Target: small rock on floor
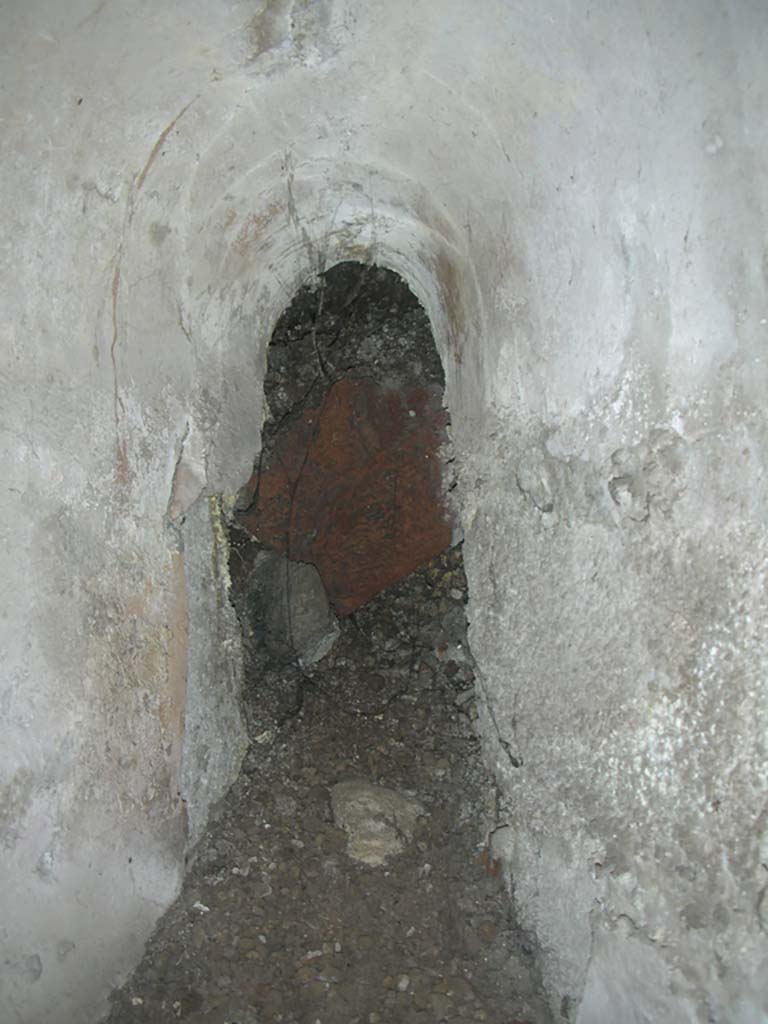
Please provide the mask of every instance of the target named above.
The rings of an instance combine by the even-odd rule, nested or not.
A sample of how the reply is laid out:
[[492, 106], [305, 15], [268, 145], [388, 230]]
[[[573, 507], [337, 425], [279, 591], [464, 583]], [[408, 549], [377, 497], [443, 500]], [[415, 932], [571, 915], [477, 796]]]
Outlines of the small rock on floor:
[[360, 780], [350, 780], [336, 784], [331, 791], [331, 804], [335, 824], [348, 834], [347, 854], [353, 859], [370, 866], [381, 866], [389, 858], [404, 851], [406, 841], [411, 839], [416, 822], [423, 810], [420, 804], [387, 787], [376, 785]]

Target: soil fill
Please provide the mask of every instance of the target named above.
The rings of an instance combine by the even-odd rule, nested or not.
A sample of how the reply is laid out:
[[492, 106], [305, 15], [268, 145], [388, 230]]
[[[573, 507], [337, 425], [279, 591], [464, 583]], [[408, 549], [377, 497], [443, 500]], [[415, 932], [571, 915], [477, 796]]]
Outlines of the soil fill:
[[[201, 843], [181, 896], [166, 914], [130, 982], [114, 995], [109, 1024], [149, 1024], [177, 1020], [223, 1024], [354, 1024], [477, 1021], [544, 1024], [550, 1020], [538, 990], [532, 948], [514, 922], [499, 867], [489, 854], [488, 837], [500, 823], [496, 789], [483, 767], [474, 726], [473, 666], [466, 643], [464, 607], [466, 592], [460, 548], [452, 549], [343, 620], [331, 653], [308, 670], [264, 663], [250, 694], [252, 744], [243, 772]], [[354, 781], [395, 791], [420, 808], [413, 829], [400, 835], [401, 850], [374, 867], [350, 856], [351, 834], [335, 823], [330, 800], [335, 786]]]

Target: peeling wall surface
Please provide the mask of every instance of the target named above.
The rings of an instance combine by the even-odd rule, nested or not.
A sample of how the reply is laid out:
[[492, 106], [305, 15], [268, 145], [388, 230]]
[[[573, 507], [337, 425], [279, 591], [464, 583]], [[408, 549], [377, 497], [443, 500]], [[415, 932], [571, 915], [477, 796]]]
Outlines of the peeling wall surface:
[[766, 800], [766, 456], [768, 12], [760, 0], [566, 2], [258, 0], [6, 0], [0, 4], [2, 267], [0, 415], [3, 454], [0, 645], [0, 1020], [25, 1024], [95, 1023], [179, 887], [185, 855], [237, 771], [244, 741], [238, 706], [240, 662], [227, 588], [222, 521], [259, 447], [265, 347], [277, 318], [302, 281], [343, 258], [376, 262], [402, 273], [428, 310], [445, 367], [470, 589], [471, 640], [479, 668], [487, 757], [499, 777], [508, 818], [503, 851], [520, 916], [542, 944], [544, 979], [556, 1016], [580, 1024], [768, 1021], [768, 806]]

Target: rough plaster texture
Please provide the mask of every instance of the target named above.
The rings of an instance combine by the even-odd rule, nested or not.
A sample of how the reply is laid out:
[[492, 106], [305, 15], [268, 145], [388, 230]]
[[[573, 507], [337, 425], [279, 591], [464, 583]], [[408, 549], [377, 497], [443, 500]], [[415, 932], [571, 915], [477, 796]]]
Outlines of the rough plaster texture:
[[[446, 369], [471, 591], [472, 642], [485, 698], [486, 749], [501, 781], [513, 841], [505, 845], [519, 911], [542, 942], [544, 975], [555, 1011], [582, 1024], [619, 1020], [754, 1022], [768, 1020], [766, 769], [766, 170], [768, 17], [758, 0], [690, 4], [498, 0], [358, 4], [351, 0], [186, 2], [2, 2], [2, 428], [5, 474], [0, 496], [2, 594], [0, 996], [3, 1019], [27, 1024], [95, 1021], [179, 883], [185, 851], [238, 761], [214, 721], [238, 728], [232, 658], [211, 655], [227, 597], [207, 501], [220, 493], [225, 505], [248, 477], [260, 430], [264, 347], [279, 313], [306, 275], [345, 257], [377, 261], [403, 273], [428, 310]], [[194, 728], [222, 700], [202, 739], [218, 767], [210, 787], [181, 773], [203, 759]]]
[[234, 609], [228, 598], [228, 537], [219, 501], [213, 497], [200, 497], [186, 512], [182, 529], [185, 571], [188, 595], [188, 625], [185, 736], [181, 768], [180, 792], [187, 812], [189, 845], [194, 845], [203, 832], [211, 805], [224, 795], [238, 772], [247, 747], [247, 736], [240, 708], [243, 666], [240, 630]]

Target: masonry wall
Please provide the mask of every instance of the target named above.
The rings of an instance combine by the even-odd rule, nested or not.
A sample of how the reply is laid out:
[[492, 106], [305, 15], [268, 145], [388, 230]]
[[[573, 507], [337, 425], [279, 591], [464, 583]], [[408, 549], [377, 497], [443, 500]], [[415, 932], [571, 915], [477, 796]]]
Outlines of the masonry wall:
[[555, 1011], [569, 1021], [764, 1021], [768, 1015], [766, 924], [766, 318], [766, 16], [759, 2], [645, 3], [343, 3], [66, 3], [3, 3], [2, 206], [4, 218], [0, 425], [3, 435], [0, 806], [0, 1006], [11, 1021], [65, 1024], [99, 1019], [109, 987], [126, 974], [180, 882], [185, 854], [237, 770], [244, 740], [237, 703], [240, 655], [228, 603], [221, 523], [258, 447], [265, 345], [279, 312], [306, 277], [343, 257], [376, 261], [400, 271], [428, 308], [444, 361], [459, 469], [473, 647], [483, 688], [487, 756], [499, 776], [510, 828], [497, 836], [521, 915], [542, 942], [544, 976]]

